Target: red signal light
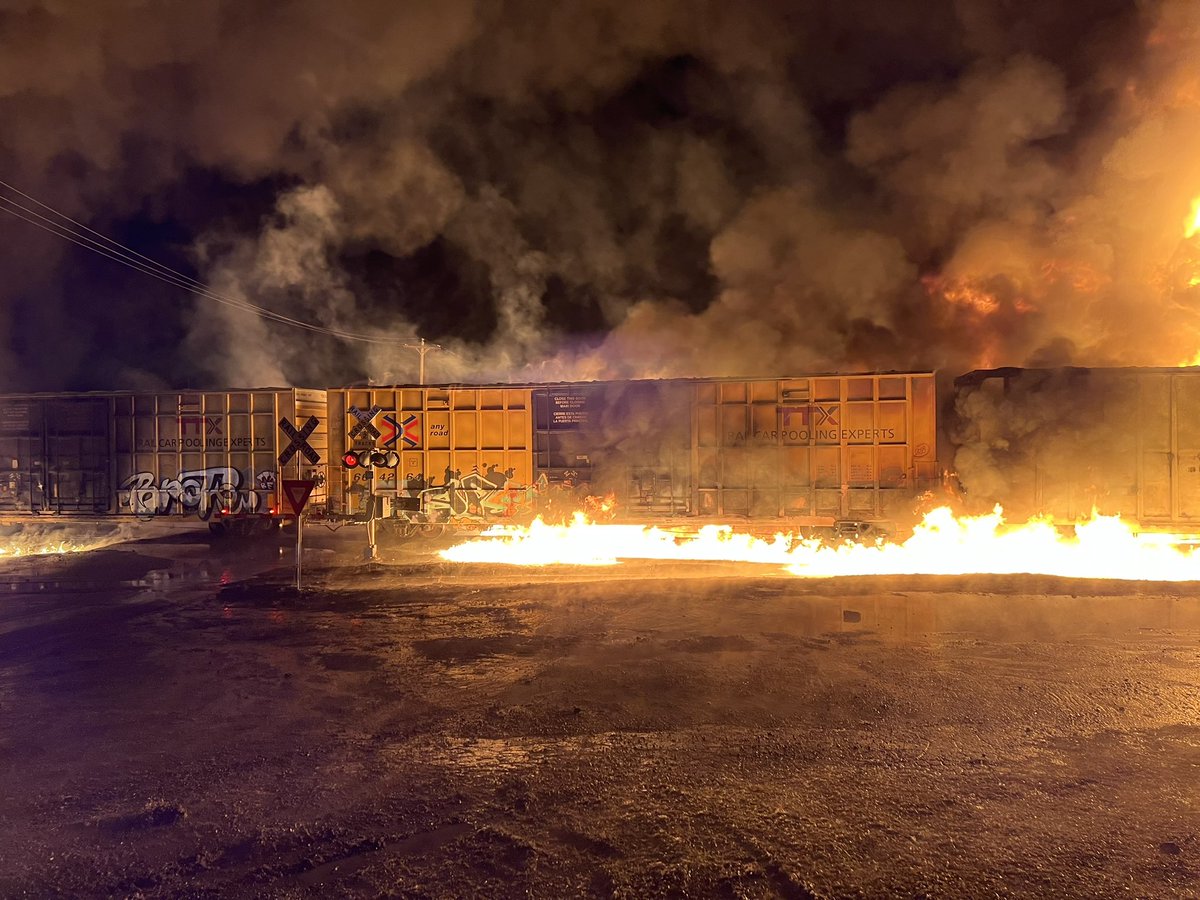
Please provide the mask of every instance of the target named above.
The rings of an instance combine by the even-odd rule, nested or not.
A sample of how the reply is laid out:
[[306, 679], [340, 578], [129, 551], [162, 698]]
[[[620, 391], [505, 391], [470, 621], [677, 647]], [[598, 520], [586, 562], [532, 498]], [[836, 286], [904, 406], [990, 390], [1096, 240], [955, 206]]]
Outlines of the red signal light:
[[359, 452], [354, 450], [348, 450], [343, 455], [341, 459], [344, 467], [348, 469], [358, 468], [361, 464], [361, 458]]

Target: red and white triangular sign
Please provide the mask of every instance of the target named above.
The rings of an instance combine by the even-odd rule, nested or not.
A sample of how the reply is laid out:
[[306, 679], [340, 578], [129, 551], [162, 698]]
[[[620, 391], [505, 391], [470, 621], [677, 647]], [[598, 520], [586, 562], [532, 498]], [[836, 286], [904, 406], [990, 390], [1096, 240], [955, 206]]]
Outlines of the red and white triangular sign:
[[283, 493], [294, 514], [299, 516], [315, 486], [315, 480], [282, 480], [282, 487]]

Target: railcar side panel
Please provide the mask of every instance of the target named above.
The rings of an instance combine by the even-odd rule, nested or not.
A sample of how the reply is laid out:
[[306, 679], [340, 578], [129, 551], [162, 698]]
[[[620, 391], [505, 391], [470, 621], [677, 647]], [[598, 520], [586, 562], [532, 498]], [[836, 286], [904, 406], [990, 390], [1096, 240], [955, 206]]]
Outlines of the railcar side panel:
[[114, 501], [111, 478], [111, 407], [106, 397], [10, 396], [0, 399], [0, 512], [12, 514], [104, 514], [110, 512]]
[[1094, 511], [1138, 520], [1145, 529], [1195, 533], [1200, 527], [1200, 369], [1104, 368], [1006, 369], [973, 371], [956, 380], [957, 445], [955, 463], [973, 501], [983, 506], [999, 500], [1014, 519], [1046, 514], [1064, 522], [1085, 519]]
[[727, 380], [698, 382], [695, 387], [695, 434], [696, 508], [700, 514], [723, 517], [810, 519], [815, 523], [840, 520], [880, 521], [909, 515], [914, 495], [936, 485], [939, 475], [936, 458], [936, 407], [933, 375], [925, 373], [814, 376], [775, 380]]
[[[14, 395], [0, 398], [0, 456], [4, 469], [0, 481], [0, 513], [111, 515], [136, 517], [278, 515], [281, 509], [280, 480], [287, 478], [313, 479], [317, 486], [308, 502], [314, 507], [324, 506], [328, 455], [327, 405], [324, 391], [258, 389], [249, 391]], [[287, 463], [280, 466], [279, 455], [293, 440], [279, 426], [284, 416], [303, 433], [310, 416], [317, 419]]]
[[394, 453], [393, 464], [343, 468], [330, 494], [331, 509], [352, 517], [365, 514], [369, 496], [383, 498], [384, 515], [418, 521], [483, 520], [532, 512], [534, 476], [531, 429], [531, 395], [528, 387], [502, 386], [407, 386], [329, 391], [329, 416], [340, 425], [332, 435], [331, 454], [338, 460], [348, 451]]
[[[115, 453], [118, 511], [138, 516], [197, 515], [204, 519], [222, 516], [282, 514], [281, 480], [308, 479], [317, 484], [308, 502], [310, 510], [325, 506], [328, 456], [328, 417], [325, 392], [305, 389], [259, 390], [220, 392], [172, 392], [115, 396]], [[285, 418], [302, 437], [294, 449], [292, 438], [279, 424]], [[292, 448], [283, 466], [279, 462], [282, 451]], [[305, 433], [310, 417], [318, 422]]]
[[547, 487], [550, 505], [567, 505], [579, 510], [588, 496], [613, 499], [622, 518], [659, 518], [692, 514], [694, 509], [692, 464], [693, 386], [691, 381], [663, 380], [548, 385], [534, 389], [534, 430], [535, 470]]

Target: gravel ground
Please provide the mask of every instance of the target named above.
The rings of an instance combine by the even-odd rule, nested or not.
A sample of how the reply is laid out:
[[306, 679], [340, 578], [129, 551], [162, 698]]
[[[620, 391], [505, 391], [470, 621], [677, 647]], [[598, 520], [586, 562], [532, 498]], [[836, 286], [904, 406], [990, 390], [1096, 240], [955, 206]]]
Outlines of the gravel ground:
[[381, 564], [363, 565], [346, 535], [306, 536], [306, 591], [296, 593], [290, 546], [213, 544], [194, 536], [0, 564], [0, 896], [443, 897], [481, 896], [912, 897], [1195, 897], [1200, 895], [1200, 602], [1195, 585], [1131, 584], [1023, 577], [802, 580], [761, 568], [653, 564], [601, 570], [462, 568], [434, 561], [429, 543], [387, 548]]

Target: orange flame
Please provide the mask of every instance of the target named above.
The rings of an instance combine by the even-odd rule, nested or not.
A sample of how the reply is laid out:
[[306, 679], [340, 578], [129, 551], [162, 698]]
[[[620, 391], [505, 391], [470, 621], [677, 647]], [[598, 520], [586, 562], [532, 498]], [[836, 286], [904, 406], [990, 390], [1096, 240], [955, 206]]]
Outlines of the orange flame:
[[1000, 302], [994, 295], [964, 279], [933, 275], [922, 279], [927, 290], [932, 294], [937, 294], [953, 305], [966, 307], [984, 315], [995, 313], [1000, 308]]
[[1063, 535], [1051, 521], [1037, 519], [1021, 524], [1006, 524], [999, 506], [989, 515], [956, 517], [947, 506], [930, 511], [906, 541], [832, 544], [780, 534], [769, 540], [735, 532], [731, 526], [705, 526], [689, 536], [653, 527], [592, 523], [580, 512], [568, 526], [552, 526], [537, 520], [529, 528], [497, 526], [476, 539], [440, 552], [449, 561], [539, 566], [553, 564], [614, 565], [623, 560], [727, 561], [772, 565], [804, 578], [867, 575], [1041, 574], [1067, 577], [1167, 581], [1200, 581], [1200, 555], [1190, 547], [1153, 535], [1139, 535], [1119, 517], [1097, 515], [1075, 526], [1073, 535]]
[[587, 519], [594, 521], [611, 520], [616, 515], [617, 503], [615, 493], [610, 492], [604, 496], [588, 495], [584, 501], [584, 513]]
[[[1190, 212], [1184, 223], [1183, 239], [1161, 274], [1161, 289], [1167, 292], [1189, 291], [1200, 285], [1200, 242], [1193, 240], [1200, 231], [1200, 195], [1191, 200]], [[1200, 349], [1195, 354], [1178, 364], [1182, 366], [1193, 366], [1200, 365]]]
[[1051, 285], [1066, 281], [1077, 292], [1088, 294], [1095, 294], [1109, 282], [1110, 278], [1084, 262], [1066, 259], [1050, 259], [1043, 263], [1041, 269], [1042, 278], [1046, 283]]
[[1185, 221], [1184, 230], [1184, 239], [1189, 240], [1195, 236], [1200, 230], [1200, 195], [1192, 200], [1189, 215]]

